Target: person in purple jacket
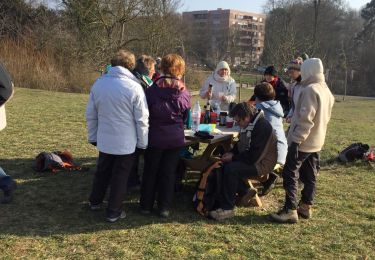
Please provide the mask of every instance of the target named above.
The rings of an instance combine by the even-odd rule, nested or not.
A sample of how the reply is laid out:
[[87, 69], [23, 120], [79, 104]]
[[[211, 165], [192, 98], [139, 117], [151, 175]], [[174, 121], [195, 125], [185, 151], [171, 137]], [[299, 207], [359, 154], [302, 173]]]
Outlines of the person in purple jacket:
[[185, 72], [185, 63], [181, 56], [174, 54], [169, 54], [162, 58], [161, 65], [162, 76], [154, 82], [154, 85], [146, 90], [146, 96], [150, 115], [149, 120], [149, 143], [144, 156], [145, 164], [141, 190], [140, 205], [142, 214], [149, 214], [152, 212], [155, 200], [157, 201], [158, 213], [160, 217], [167, 218], [169, 215], [169, 208], [173, 198], [176, 173], [179, 159], [180, 149], [185, 146], [184, 133], [184, 121], [187, 116], [187, 110], [191, 107], [190, 102], [190, 95], [184, 83], [181, 79]]

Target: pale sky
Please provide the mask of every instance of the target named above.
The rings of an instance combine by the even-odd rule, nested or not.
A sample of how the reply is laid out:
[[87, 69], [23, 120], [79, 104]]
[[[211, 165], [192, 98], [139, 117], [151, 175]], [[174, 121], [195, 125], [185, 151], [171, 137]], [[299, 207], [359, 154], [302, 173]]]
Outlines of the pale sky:
[[[181, 12], [185, 11], [204, 10], [214, 10], [218, 8], [229, 9], [234, 9], [244, 11], [260, 13], [263, 12], [263, 6], [268, 1], [264, 0], [181, 0], [182, 6], [179, 11]], [[359, 9], [372, 0], [347, 0], [350, 7], [355, 9]]]

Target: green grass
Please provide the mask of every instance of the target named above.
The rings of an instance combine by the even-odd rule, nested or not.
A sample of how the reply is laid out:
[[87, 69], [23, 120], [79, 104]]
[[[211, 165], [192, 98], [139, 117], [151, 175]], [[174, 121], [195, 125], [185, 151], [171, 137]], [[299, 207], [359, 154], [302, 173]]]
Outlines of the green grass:
[[[269, 222], [265, 216], [277, 209], [283, 201], [283, 190], [279, 187], [264, 199], [264, 209], [252, 208], [238, 209], [233, 219], [217, 223], [203, 218], [193, 211], [190, 203], [193, 190], [192, 186], [187, 186], [183, 193], [176, 194], [171, 219], [163, 220], [155, 216], [145, 217], [138, 214], [138, 192], [130, 193], [126, 201], [127, 219], [110, 225], [104, 222], [104, 212], [93, 213], [88, 210], [86, 205], [95, 168], [96, 150], [86, 142], [84, 112], [88, 95], [59, 93], [17, 88], [13, 100], [7, 105], [8, 127], [0, 133], [0, 165], [20, 184], [12, 204], [0, 205], [0, 258], [72, 258], [105, 259], [109, 258], [132, 259], [173, 259], [177, 258], [214, 259], [361, 259], [375, 258], [375, 170], [361, 161], [347, 166], [329, 162], [345, 145], [358, 141], [375, 145], [374, 129], [375, 115], [375, 101], [354, 99], [336, 103], [325, 146], [322, 152], [323, 165], [318, 181], [318, 187], [314, 217], [309, 221], [302, 221], [295, 225], [277, 225]], [[60, 150], [70, 148], [78, 163], [91, 167], [89, 172], [77, 173], [38, 174], [33, 171], [32, 166], [35, 156], [42, 151]], [[246, 100], [251, 92], [245, 92], [242, 98]]]

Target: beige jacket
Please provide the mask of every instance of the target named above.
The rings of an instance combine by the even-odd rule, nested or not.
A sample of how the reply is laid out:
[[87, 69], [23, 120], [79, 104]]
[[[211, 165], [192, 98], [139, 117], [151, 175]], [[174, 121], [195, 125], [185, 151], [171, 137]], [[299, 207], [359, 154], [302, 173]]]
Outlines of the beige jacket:
[[296, 105], [287, 139], [288, 139], [288, 146], [293, 142], [300, 144], [299, 150], [302, 152], [319, 152], [324, 144], [328, 123], [331, 117], [332, 108], [334, 103], [334, 97], [326, 84], [323, 72], [323, 66], [321, 60], [316, 58], [312, 58], [305, 61], [301, 66], [302, 86], [301, 92]]

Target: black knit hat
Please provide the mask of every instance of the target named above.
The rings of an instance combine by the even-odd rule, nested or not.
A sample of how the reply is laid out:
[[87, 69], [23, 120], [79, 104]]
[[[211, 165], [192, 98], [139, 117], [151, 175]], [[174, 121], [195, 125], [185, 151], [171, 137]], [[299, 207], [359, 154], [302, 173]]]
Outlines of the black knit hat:
[[265, 69], [264, 74], [265, 75], [271, 75], [276, 77], [277, 75], [277, 71], [274, 66], [269, 66]]

